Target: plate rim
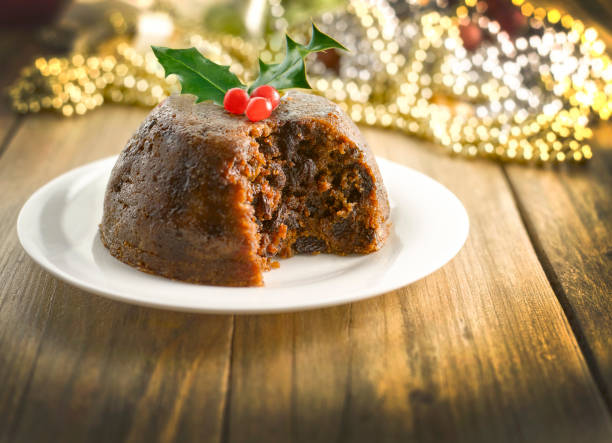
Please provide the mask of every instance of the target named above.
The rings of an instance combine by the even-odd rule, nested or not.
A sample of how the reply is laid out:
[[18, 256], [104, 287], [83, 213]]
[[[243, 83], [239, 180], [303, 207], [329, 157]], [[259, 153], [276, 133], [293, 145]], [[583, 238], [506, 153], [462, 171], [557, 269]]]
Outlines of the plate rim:
[[[22, 247], [32, 260], [46, 271], [63, 281], [82, 290], [117, 301], [135, 305], [182, 312], [237, 315], [294, 312], [331, 307], [364, 300], [403, 288], [432, 274], [440, 269], [456, 257], [465, 244], [469, 235], [470, 225], [469, 216], [465, 207], [459, 198], [443, 184], [425, 174], [410, 167], [382, 157], [376, 156], [378, 164], [387, 163], [394, 167], [405, 168], [434, 185], [442, 188], [461, 210], [463, 230], [455, 246], [444, 260], [439, 263], [437, 267], [429, 269], [426, 273], [401, 284], [392, 284], [378, 288], [366, 289], [353, 293], [348, 297], [339, 297], [322, 300], [302, 301], [297, 305], [286, 304], [277, 306], [267, 306], [260, 309], [236, 306], [229, 308], [204, 307], [159, 301], [149, 301], [138, 298], [132, 298], [114, 289], [103, 289], [69, 273], [63, 270], [48, 259], [41, 249], [37, 242], [24, 233], [25, 226], [28, 213], [43, 195], [73, 176], [80, 176], [86, 170], [91, 169], [96, 170], [104, 163], [116, 161], [119, 155], [112, 155], [74, 168], [52, 179], [33, 192], [20, 209], [16, 223], [17, 236]], [[200, 287], [221, 288], [230, 292], [237, 292], [255, 289], [251, 287], [222, 287], [207, 285], [195, 285]], [[187, 284], [180, 281], [173, 281], [179, 284]]]

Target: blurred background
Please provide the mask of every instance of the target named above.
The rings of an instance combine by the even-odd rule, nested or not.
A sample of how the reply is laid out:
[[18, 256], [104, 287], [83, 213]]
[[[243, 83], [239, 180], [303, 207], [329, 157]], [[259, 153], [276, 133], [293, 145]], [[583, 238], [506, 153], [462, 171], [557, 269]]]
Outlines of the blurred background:
[[612, 67], [608, 49], [611, 43], [612, 4], [607, 0], [574, 1], [476, 0], [162, 0], [93, 1], [89, 0], [4, 0], [1, 17], [3, 53], [18, 53], [21, 68], [10, 73], [11, 81], [3, 92], [15, 113], [55, 112], [66, 118], [75, 118], [107, 103], [152, 107], [181, 87], [173, 76], [166, 79], [149, 46], [195, 47], [213, 61], [226, 65], [246, 83], [257, 76], [257, 57], [268, 63], [280, 62], [284, 55], [284, 33], [305, 43], [312, 21], [351, 50], [347, 54], [333, 50], [309, 56], [308, 73], [315, 92], [339, 103], [357, 123], [397, 130], [432, 141], [454, 155], [528, 163], [584, 162], [592, 157], [591, 138], [611, 131], [607, 122], [612, 114]]

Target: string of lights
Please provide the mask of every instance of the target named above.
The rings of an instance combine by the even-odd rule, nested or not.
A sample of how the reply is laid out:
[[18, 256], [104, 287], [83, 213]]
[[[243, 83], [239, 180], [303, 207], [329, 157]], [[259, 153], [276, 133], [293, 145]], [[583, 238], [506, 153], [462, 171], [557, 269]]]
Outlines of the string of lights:
[[[323, 14], [315, 19], [324, 32], [337, 37], [351, 52], [326, 54], [310, 60], [309, 75], [315, 91], [338, 103], [356, 123], [395, 129], [436, 142], [453, 154], [525, 162], [580, 162], [593, 156], [588, 140], [592, 137], [592, 126], [612, 115], [612, 67], [605, 45], [594, 28], [586, 28], [582, 22], [555, 9], [545, 10], [522, 0], [512, 0], [528, 24], [528, 34], [512, 36], [485, 13], [488, 6], [485, 1], [469, 0], [451, 7], [440, 0], [436, 3], [351, 0], [347, 10]], [[107, 102], [153, 106], [180, 88], [175, 78], [164, 79], [163, 71], [150, 50], [140, 50], [126, 37], [114, 45], [112, 53], [95, 55], [75, 53], [63, 58], [39, 58], [25, 70], [10, 90], [14, 109], [22, 113], [55, 110], [66, 116], [81, 115]], [[181, 44], [193, 46], [215, 62], [230, 65], [232, 72], [248, 82], [256, 75], [257, 54], [267, 63], [278, 61], [284, 52], [282, 36], [288, 26], [280, 0], [273, 0], [269, 9], [274, 36], [266, 40], [249, 40], [229, 35], [209, 35], [187, 31], [180, 39]], [[295, 36], [305, 39], [307, 26], [289, 29]], [[466, 40], [465, 28], [477, 37], [476, 42]]]

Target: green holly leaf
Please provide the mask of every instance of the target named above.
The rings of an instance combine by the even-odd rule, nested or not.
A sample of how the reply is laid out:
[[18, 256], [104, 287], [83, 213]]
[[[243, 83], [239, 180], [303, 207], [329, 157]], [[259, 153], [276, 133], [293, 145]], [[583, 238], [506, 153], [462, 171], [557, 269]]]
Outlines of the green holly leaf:
[[284, 60], [278, 64], [267, 64], [259, 60], [260, 71], [259, 76], [249, 88], [249, 92], [262, 85], [270, 85], [280, 91], [285, 89], [294, 88], [312, 89], [307, 80], [304, 59], [308, 54], [334, 48], [343, 50], [347, 50], [344, 46], [329, 36], [319, 30], [313, 23], [311, 41], [306, 45], [302, 45], [296, 42], [287, 35], [286, 38], [286, 54]]
[[197, 98], [196, 102], [211, 100], [217, 104], [222, 105], [226, 91], [235, 87], [245, 87], [235, 75], [229, 71], [229, 67], [216, 64], [199, 53], [195, 48], [181, 49], [172, 49], [164, 47], [152, 46], [153, 52], [164, 69], [166, 77], [171, 74], [177, 74], [181, 84], [181, 92], [195, 95]]

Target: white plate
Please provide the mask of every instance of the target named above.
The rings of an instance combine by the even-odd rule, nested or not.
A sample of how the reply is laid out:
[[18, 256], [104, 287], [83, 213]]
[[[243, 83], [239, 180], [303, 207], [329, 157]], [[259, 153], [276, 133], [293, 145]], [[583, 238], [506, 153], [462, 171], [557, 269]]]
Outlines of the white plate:
[[98, 230], [106, 184], [117, 157], [111, 157], [77, 168], [53, 180], [34, 193], [21, 210], [17, 224], [18, 236], [26, 252], [45, 269], [59, 278], [82, 289], [114, 299], [136, 304], [185, 311], [228, 313], [255, 313], [289, 311], [322, 307], [355, 301], [387, 292], [409, 284], [431, 273], [446, 263], [460, 250], [468, 234], [468, 216], [460, 201], [447, 189], [427, 176], [401, 165], [379, 158], [378, 163], [390, 196], [392, 229], [386, 244], [380, 251], [369, 255], [344, 257], [329, 255], [299, 256], [281, 261], [281, 267], [265, 273], [265, 287], [233, 288], [198, 285], [179, 282], [143, 273], [113, 258], [99, 240]]

